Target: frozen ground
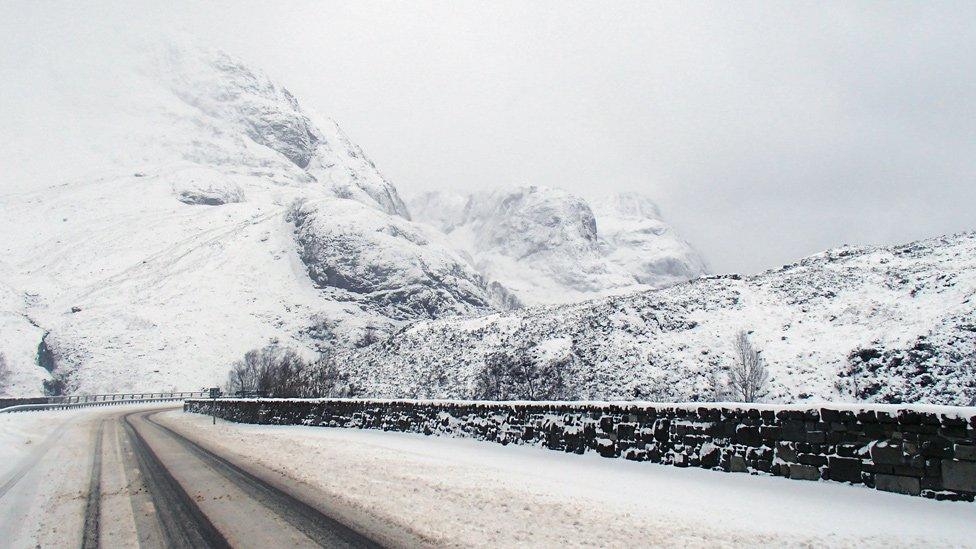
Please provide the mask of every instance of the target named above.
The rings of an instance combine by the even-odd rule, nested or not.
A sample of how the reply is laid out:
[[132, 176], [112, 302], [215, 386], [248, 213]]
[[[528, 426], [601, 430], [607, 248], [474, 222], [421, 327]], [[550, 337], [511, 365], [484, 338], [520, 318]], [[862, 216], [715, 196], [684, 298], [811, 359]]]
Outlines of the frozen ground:
[[759, 546], [975, 546], [976, 506], [913, 498], [831, 483], [807, 483], [778, 478], [728, 474], [566, 454], [525, 447], [507, 447], [475, 441], [386, 432], [304, 427], [242, 425], [219, 421], [214, 428], [209, 417], [175, 411], [158, 416], [164, 422], [225, 452], [235, 453], [326, 492], [342, 504], [358, 509], [385, 523], [399, 525], [437, 546]]

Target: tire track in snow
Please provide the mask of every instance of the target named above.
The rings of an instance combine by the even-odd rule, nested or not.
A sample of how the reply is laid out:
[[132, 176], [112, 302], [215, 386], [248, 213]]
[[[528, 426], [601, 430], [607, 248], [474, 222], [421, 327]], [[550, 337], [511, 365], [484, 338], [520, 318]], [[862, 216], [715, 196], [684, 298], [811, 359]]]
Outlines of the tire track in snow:
[[323, 547], [383, 547], [371, 539], [295, 497], [235, 465], [226, 459], [209, 451], [188, 438], [153, 420], [151, 416], [159, 412], [146, 414], [146, 421], [177, 441], [187, 450], [199, 458], [215, 471], [308, 537]]
[[165, 467], [149, 445], [134, 426], [130, 417], [138, 412], [134, 412], [123, 416], [124, 426], [145, 481], [155, 502], [156, 513], [168, 547], [221, 548], [230, 547], [227, 541]]
[[102, 462], [102, 445], [105, 422], [105, 418], [99, 422], [95, 434], [92, 466], [86, 507], [82, 545], [82, 549], [97, 549], [99, 545], [99, 526], [101, 493], [100, 489]]

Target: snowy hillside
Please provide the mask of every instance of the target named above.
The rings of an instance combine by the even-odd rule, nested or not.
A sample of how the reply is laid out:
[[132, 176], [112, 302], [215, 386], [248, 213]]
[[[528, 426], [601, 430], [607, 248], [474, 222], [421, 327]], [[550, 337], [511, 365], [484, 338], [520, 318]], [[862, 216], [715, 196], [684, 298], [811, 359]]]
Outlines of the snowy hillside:
[[270, 78], [218, 50], [153, 42], [51, 53], [43, 70], [16, 72], [22, 78], [2, 83], [7, 96], [18, 105], [4, 131], [16, 146], [0, 149], [0, 235], [0, 348], [12, 370], [8, 394], [37, 394], [43, 381], [59, 378], [68, 389], [90, 392], [200, 388], [223, 382], [229, 362], [275, 339], [312, 357], [323, 349], [359, 345], [372, 332], [390, 333], [415, 320], [482, 315], [523, 305], [506, 284], [527, 280], [551, 293], [553, 277], [565, 272], [566, 292], [546, 300], [563, 300], [635, 287], [634, 273], [612, 263], [597, 238], [589, 206], [561, 191], [530, 192], [506, 214], [488, 200], [479, 214], [497, 241], [492, 269], [481, 268], [458, 242], [428, 224], [415, 222], [397, 190], [333, 120], [316, 115]]
[[976, 232], [885, 248], [840, 248], [752, 277], [726, 276], [708, 277], [668, 288], [568, 305], [533, 308], [467, 320], [420, 322], [384, 341], [339, 357], [356, 389], [366, 395], [440, 397], [470, 397], [488, 354], [518, 350], [538, 362], [560, 361], [570, 374], [571, 397], [590, 399], [634, 399], [675, 401], [719, 399], [733, 355], [733, 339], [738, 330], [747, 330], [769, 364], [771, 381], [766, 400], [776, 402], [815, 400], [972, 404], [976, 398]]
[[591, 204], [582, 198], [555, 188], [529, 186], [496, 191], [465, 194], [447, 191], [425, 193], [409, 200], [410, 208], [417, 220], [429, 223], [445, 232], [453, 244], [470, 255], [476, 268], [488, 279], [501, 283], [526, 304], [564, 303], [653, 287], [657, 288], [698, 277], [705, 272], [704, 261], [688, 244], [673, 234], [673, 230], [663, 222], [656, 206], [646, 197], [633, 193], [609, 195]]
[[[39, 360], [83, 391], [178, 388], [193, 389], [223, 381], [228, 362], [274, 338], [310, 353], [323, 345], [356, 343], [369, 325], [390, 329], [409, 319], [492, 312], [512, 305], [506, 289], [487, 282], [434, 229], [413, 223], [395, 188], [333, 122], [303, 110], [293, 96], [263, 75], [218, 51], [156, 46], [146, 58], [109, 57], [130, 64], [98, 95], [81, 94], [69, 87], [52, 85], [38, 111], [38, 120], [60, 112], [65, 128], [55, 141], [74, 169], [56, 163], [42, 175], [31, 175], [37, 150], [6, 150], [4, 162], [12, 167], [0, 188], [0, 347], [14, 371], [8, 393], [35, 394], [52, 374], [36, 364]], [[40, 130], [28, 124], [23, 127], [26, 143]]]

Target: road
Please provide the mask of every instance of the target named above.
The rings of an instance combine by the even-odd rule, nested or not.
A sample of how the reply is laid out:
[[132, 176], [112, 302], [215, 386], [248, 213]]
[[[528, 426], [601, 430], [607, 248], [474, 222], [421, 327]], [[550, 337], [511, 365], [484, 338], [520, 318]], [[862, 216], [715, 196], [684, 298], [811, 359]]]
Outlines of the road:
[[216, 452], [197, 436], [163, 424], [155, 415], [175, 407], [171, 405], [111, 407], [65, 413], [31, 412], [51, 415], [51, 422], [59, 422], [0, 478], [0, 547], [72, 547], [374, 547], [411, 544], [409, 540], [340, 509], [330, 508], [328, 500], [310, 488], [270, 469]]

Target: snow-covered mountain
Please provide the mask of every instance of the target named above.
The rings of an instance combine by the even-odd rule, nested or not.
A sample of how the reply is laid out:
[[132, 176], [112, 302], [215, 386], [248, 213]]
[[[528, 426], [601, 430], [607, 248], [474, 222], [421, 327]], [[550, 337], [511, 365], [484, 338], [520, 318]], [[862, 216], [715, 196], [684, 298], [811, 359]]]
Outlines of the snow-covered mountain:
[[495, 281], [512, 290], [521, 301], [527, 304], [561, 303], [649, 288], [657, 288], [698, 277], [707, 271], [703, 259], [663, 221], [657, 208], [647, 197], [634, 193], [610, 194], [592, 203], [557, 188], [526, 186], [502, 190], [463, 194], [450, 191], [429, 192], [409, 199], [410, 210], [417, 220], [429, 223], [446, 233], [454, 245], [469, 254], [475, 267], [488, 279]]
[[[17, 170], [3, 178], [0, 198], [0, 346], [13, 370], [9, 393], [35, 394], [52, 374], [38, 365], [38, 360], [85, 391], [191, 388], [222, 382], [229, 362], [271, 339], [308, 351], [327, 345], [355, 344], [370, 324], [389, 330], [411, 319], [487, 313], [514, 305], [513, 297], [499, 284], [486, 281], [434, 228], [413, 222], [396, 189], [333, 121], [303, 109], [292, 95], [259, 72], [218, 51], [164, 45], [145, 58], [111, 57], [131, 64], [94, 96], [66, 86], [48, 88], [37, 119], [60, 111], [64, 127], [54, 154], [40, 160], [34, 147], [23, 148], [24, 157], [3, 160]], [[60, 169], [64, 177], [30, 176], [30, 163], [64, 160], [74, 161], [74, 169]], [[33, 128], [24, 125], [24, 142], [31, 142]]]
[[[303, 107], [293, 95], [259, 71], [217, 50], [153, 42], [49, 54], [48, 67], [20, 73], [22, 80], [4, 83], [4, 94], [19, 103], [3, 132], [15, 146], [0, 149], [0, 235], [0, 349], [14, 370], [7, 393], [35, 394], [52, 375], [83, 391], [191, 388], [222, 382], [229, 362], [273, 339], [312, 355], [321, 349], [356, 345], [374, 331], [390, 333], [417, 319], [479, 315], [521, 307], [521, 300], [506, 286], [544, 266], [539, 284], [549, 301], [596, 295], [636, 286], [637, 276], [607, 259], [626, 242], [599, 241], [589, 205], [559, 190], [523, 189], [501, 207], [492, 196], [476, 214], [496, 240], [494, 268], [482, 268], [457, 240], [429, 224], [415, 222], [396, 188], [334, 122]], [[565, 281], [566, 295], [551, 296], [555, 278]]]
[[675, 401], [719, 399], [733, 356], [733, 341], [738, 330], [747, 330], [769, 365], [770, 382], [767, 400], [775, 402], [818, 400], [976, 404], [976, 232], [885, 248], [847, 247], [818, 254], [782, 268], [751, 277], [727, 276], [708, 277], [666, 288], [568, 305], [531, 308], [466, 320], [422, 321], [375, 345], [345, 353], [337, 360], [361, 395], [471, 398], [488, 355], [519, 350], [535, 361], [560, 361], [569, 377], [570, 397], [589, 399], [636, 399]]

